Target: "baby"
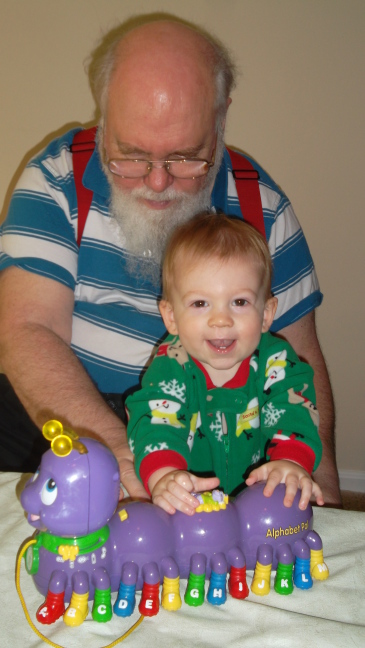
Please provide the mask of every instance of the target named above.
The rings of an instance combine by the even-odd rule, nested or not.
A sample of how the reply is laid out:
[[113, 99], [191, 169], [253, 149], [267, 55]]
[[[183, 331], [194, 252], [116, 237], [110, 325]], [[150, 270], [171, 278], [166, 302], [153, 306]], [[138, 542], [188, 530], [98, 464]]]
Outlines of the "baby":
[[163, 298], [160, 303], [160, 312], [169, 333], [143, 377], [142, 388], [127, 399], [129, 444], [135, 456], [135, 468], [146, 489], [151, 493], [153, 502], [171, 514], [178, 510], [192, 516], [200, 502], [192, 493], [220, 487], [227, 493], [235, 495], [246, 485], [265, 480], [264, 494], [270, 497], [278, 483], [286, 483], [284, 506], [291, 506], [297, 490], [301, 489], [300, 508], [305, 508], [313, 493], [319, 506], [324, 504], [321, 490], [310, 476], [321, 460], [321, 444], [318, 432], [318, 413], [314, 403], [313, 369], [299, 360], [289, 343], [268, 333], [277, 309], [277, 299], [271, 293], [271, 257], [266, 242], [256, 230], [241, 220], [220, 214], [204, 213], [178, 227], [170, 238], [163, 263]]

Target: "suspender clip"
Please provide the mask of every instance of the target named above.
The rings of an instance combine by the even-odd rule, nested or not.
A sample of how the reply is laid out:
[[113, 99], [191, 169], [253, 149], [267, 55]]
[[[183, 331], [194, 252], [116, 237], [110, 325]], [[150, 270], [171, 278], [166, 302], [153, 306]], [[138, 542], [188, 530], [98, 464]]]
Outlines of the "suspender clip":
[[95, 148], [95, 141], [79, 142], [79, 143], [74, 141], [70, 146], [69, 149], [71, 153], [81, 153], [89, 151], [93, 151]]
[[260, 178], [258, 171], [254, 169], [232, 169], [232, 173], [235, 181], [238, 180], [253, 180], [258, 181]]

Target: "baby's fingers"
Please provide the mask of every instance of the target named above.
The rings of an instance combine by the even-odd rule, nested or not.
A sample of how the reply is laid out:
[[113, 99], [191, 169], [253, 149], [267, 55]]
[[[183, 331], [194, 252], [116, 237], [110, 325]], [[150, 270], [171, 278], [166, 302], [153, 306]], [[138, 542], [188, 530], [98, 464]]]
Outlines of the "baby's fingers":
[[[285, 480], [286, 489], [284, 498], [283, 502], [285, 507], [291, 507], [294, 501], [299, 485], [299, 480], [297, 475], [288, 475]], [[303, 476], [302, 481], [307, 480]], [[303, 496], [303, 490], [302, 492], [302, 498]], [[305, 482], [304, 485], [305, 488]], [[300, 508], [306, 508], [305, 507]]]
[[251, 486], [256, 483], [260, 481], [264, 481], [267, 477], [267, 472], [266, 465], [263, 465], [251, 471], [249, 475], [246, 479], [245, 481], [248, 486]]
[[176, 512], [176, 508], [172, 505], [164, 495], [166, 495], [162, 493], [160, 493], [156, 495], [152, 495], [152, 500], [153, 504], [157, 505], [169, 514], [171, 515], [175, 513]]
[[[179, 475], [178, 479], [169, 481], [167, 485], [165, 494], [164, 496], [176, 509], [188, 515], [192, 515], [199, 504], [198, 500], [189, 492], [194, 487], [189, 475], [187, 479]], [[180, 484], [180, 477], [182, 482]], [[189, 490], [186, 489], [187, 486]]]
[[317, 483], [312, 480], [308, 478], [309, 479], [305, 480], [309, 482], [308, 486], [302, 486], [302, 479], [301, 482], [302, 492], [299, 504], [299, 508], [305, 509], [309, 502], [312, 495], [314, 495], [316, 502], [319, 506], [324, 506], [324, 500], [323, 495], [321, 489]]
[[266, 484], [263, 491], [264, 496], [269, 497], [272, 495], [277, 485], [282, 481], [280, 472], [278, 471], [273, 470], [273, 471], [269, 473]]
[[191, 477], [193, 484], [193, 490], [196, 492], [200, 492], [213, 490], [219, 486], [219, 478], [215, 477], [207, 478], [202, 478], [191, 475]]

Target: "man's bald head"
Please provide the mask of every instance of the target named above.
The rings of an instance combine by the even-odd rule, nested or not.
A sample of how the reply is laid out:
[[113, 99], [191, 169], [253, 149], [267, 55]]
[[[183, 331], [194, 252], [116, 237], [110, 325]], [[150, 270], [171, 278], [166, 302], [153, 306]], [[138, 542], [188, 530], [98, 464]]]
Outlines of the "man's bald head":
[[[175, 81], [175, 85], [180, 84], [182, 93], [190, 82], [200, 88], [201, 92], [213, 92], [214, 101], [213, 105], [218, 117], [225, 115], [229, 96], [235, 84], [235, 67], [226, 48], [206, 32], [173, 18], [151, 20], [147, 18], [143, 24], [134, 25], [130, 28], [123, 26], [113, 31], [111, 40], [106, 39], [104, 44], [96, 50], [89, 69], [90, 80], [94, 96], [101, 114], [104, 118], [107, 105], [110, 84], [116, 73], [121, 79], [124, 72], [133, 73], [139, 87], [144, 86], [153, 75], [159, 71], [162, 78], [168, 76], [171, 82]], [[138, 78], [135, 77], [138, 69]]]

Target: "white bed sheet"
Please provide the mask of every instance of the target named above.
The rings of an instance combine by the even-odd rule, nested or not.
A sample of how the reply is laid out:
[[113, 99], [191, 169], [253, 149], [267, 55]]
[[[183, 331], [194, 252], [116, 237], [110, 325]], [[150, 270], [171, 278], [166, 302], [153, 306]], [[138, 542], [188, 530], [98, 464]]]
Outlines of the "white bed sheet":
[[[192, 608], [184, 603], [178, 612], [169, 612], [161, 609], [157, 616], [144, 619], [141, 625], [122, 643], [126, 646], [143, 646], [147, 648], [181, 647], [254, 648], [365, 648], [365, 513], [316, 508], [314, 512], [314, 528], [322, 537], [325, 559], [330, 571], [329, 580], [322, 582], [316, 581], [309, 591], [296, 590], [289, 596], [279, 595], [272, 589], [269, 595], [260, 598], [251, 592], [246, 600], [238, 601], [228, 596], [225, 605], [217, 607], [206, 602], [202, 607]], [[16, 557], [21, 544], [34, 532], [26, 520], [17, 496], [24, 476], [17, 473], [0, 473], [0, 601], [0, 646], [4, 648], [39, 648], [46, 645], [31, 629], [25, 617], [15, 586]], [[79, 628], [67, 628], [61, 619], [51, 626], [41, 626], [35, 619], [35, 612], [44, 599], [37, 592], [22, 560], [21, 575], [21, 587], [30, 615], [36, 626], [50, 640], [66, 648], [102, 648], [117, 639], [140, 617], [137, 608], [133, 615], [125, 620], [115, 617], [106, 625], [93, 622], [91, 614]], [[248, 572], [248, 581], [250, 585], [252, 573]], [[182, 580], [181, 592], [185, 584]]]

